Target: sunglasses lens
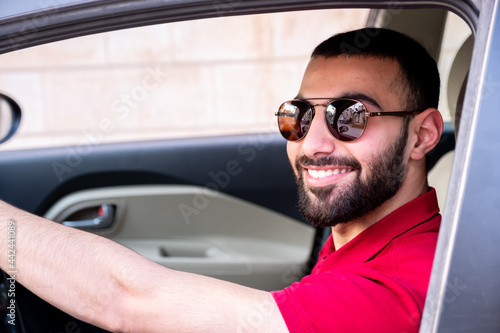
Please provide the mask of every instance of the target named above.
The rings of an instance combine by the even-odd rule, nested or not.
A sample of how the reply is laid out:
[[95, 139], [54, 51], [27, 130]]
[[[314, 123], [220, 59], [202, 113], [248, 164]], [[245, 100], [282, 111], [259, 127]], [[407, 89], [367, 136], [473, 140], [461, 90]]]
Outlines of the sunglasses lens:
[[366, 125], [366, 114], [365, 116], [366, 107], [360, 102], [352, 100], [336, 100], [329, 104], [326, 109], [325, 117], [330, 131], [335, 138], [345, 142], [353, 141], [359, 138], [364, 132]]
[[280, 106], [278, 113], [278, 126], [281, 133], [284, 138], [290, 141], [298, 141], [304, 137], [309, 129], [313, 116], [313, 112], [308, 104], [303, 101], [287, 101]]
[[[326, 106], [325, 117], [329, 130], [335, 138], [341, 141], [348, 142], [358, 139], [363, 133], [365, 129], [367, 120], [366, 117], [366, 107], [360, 102], [353, 100], [335, 100]], [[279, 130], [284, 138], [290, 141], [298, 141], [305, 137], [308, 131], [315, 113], [307, 102], [298, 100], [292, 100], [286, 102], [281, 105], [277, 114]]]

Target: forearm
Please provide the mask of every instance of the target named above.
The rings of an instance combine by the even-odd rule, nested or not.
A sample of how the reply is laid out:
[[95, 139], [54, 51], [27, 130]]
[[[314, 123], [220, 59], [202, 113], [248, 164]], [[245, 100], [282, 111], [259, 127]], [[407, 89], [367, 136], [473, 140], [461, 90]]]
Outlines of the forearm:
[[0, 201], [0, 266], [5, 271], [12, 271], [8, 256], [9, 242], [8, 237], [9, 225], [15, 225], [15, 262], [16, 280], [53, 305], [81, 319], [109, 328], [109, 325], [115, 325], [120, 318], [113, 318], [114, 314], [109, 309], [116, 309], [117, 301], [124, 292], [124, 286], [120, 278], [120, 270], [133, 262], [138, 255], [119, 245], [104, 238], [57, 224], [19, 210]]
[[[15, 258], [16, 280], [50, 303], [76, 317], [112, 331], [171, 332], [193, 331], [232, 332], [236, 331], [275, 332], [286, 329], [275, 303], [268, 293], [197, 275], [173, 271], [152, 262], [116, 243], [104, 238], [57, 224], [21, 211], [0, 201], [0, 267], [9, 272], [8, 247], [8, 221], [15, 222]], [[254, 317], [260, 318], [260, 322], [255, 322]]]

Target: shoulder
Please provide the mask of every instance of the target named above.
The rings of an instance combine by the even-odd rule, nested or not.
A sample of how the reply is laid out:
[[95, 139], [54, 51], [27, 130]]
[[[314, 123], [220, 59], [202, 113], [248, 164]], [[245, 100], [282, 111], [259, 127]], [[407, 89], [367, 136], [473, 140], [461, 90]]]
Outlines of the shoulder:
[[409, 228], [399, 228], [399, 232], [391, 235], [376, 232], [363, 238], [363, 244], [371, 243], [373, 252], [366, 254], [355, 243], [351, 244], [349, 253], [332, 253], [316, 274], [307, 276], [299, 282], [279, 292], [272, 293], [291, 332], [325, 332], [334, 327], [340, 331], [357, 331], [386, 332], [398, 331], [417, 332], [425, 300], [439, 230], [440, 216], [437, 214], [420, 223], [415, 224]]
[[413, 258], [417, 261], [421, 260], [432, 261], [434, 256], [438, 238], [441, 219], [441, 215], [435, 215], [434, 217], [408, 230], [404, 233], [393, 239], [390, 245], [395, 261], [399, 264], [405, 264], [405, 259]]

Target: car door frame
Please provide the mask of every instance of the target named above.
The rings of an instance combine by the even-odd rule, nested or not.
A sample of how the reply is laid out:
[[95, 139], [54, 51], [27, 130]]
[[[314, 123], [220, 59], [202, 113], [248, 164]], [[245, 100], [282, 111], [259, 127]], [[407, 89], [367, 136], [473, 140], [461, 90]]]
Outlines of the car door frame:
[[[500, 94], [494, 94], [497, 86], [495, 76], [500, 70], [494, 60], [499, 49], [498, 0], [485, 1], [435, 1], [431, 4], [425, 0], [400, 3], [402, 8], [416, 8], [427, 5], [444, 8], [455, 12], [469, 24], [476, 35], [476, 39], [464, 103], [449, 191], [425, 308], [421, 332], [444, 332], [459, 327], [461, 331], [476, 332], [479, 328], [483, 332], [496, 332], [500, 327], [500, 323], [495, 318], [500, 309], [500, 284], [496, 283], [500, 272], [500, 260], [494, 256], [498, 247], [494, 242], [499, 234], [500, 208], [499, 194], [500, 172], [494, 168], [498, 163], [490, 147], [500, 147], [500, 138], [495, 132], [495, 110], [500, 101]], [[97, 32], [140, 25], [156, 20], [157, 23], [185, 19], [242, 14], [255, 12], [257, 7], [261, 11], [287, 10], [333, 8], [346, 6], [346, 2], [328, 1], [192, 1], [189, 6], [199, 6], [197, 15], [173, 1], [159, 11], [157, 16], [148, 19], [144, 16], [159, 7], [159, 1], [111, 1], [102, 14], [95, 14], [94, 18], [106, 16], [110, 18], [108, 25], [99, 27], [100, 20], [84, 20], [89, 11], [100, 10], [98, 1], [69, 5], [58, 13], [56, 20], [47, 19], [45, 23], [35, 24], [36, 15], [24, 14], [24, 21], [4, 20], [0, 25], [0, 53], [65, 38], [75, 37], [87, 32]], [[348, 6], [382, 8], [395, 5], [390, 1], [351, 1]], [[81, 15], [82, 21], [69, 27], [64, 27], [73, 15]], [[491, 166], [491, 172], [485, 172], [485, 166]]]

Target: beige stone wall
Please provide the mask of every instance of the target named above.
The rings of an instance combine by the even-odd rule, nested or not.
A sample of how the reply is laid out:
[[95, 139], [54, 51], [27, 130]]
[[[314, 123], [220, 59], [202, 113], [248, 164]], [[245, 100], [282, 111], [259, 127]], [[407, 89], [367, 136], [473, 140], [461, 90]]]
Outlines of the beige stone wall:
[[[368, 10], [328, 10], [220, 18], [145, 27], [90, 36], [44, 45], [0, 56], [0, 90], [15, 98], [23, 107], [23, 119], [21, 129], [14, 139], [0, 146], [0, 150], [53, 146], [81, 145], [108, 142], [276, 131], [274, 112], [282, 101], [296, 95], [307, 60], [314, 46], [334, 33], [362, 27], [367, 20]], [[462, 21], [453, 16], [452, 27], [447, 28], [447, 41], [443, 47], [440, 67], [444, 75], [443, 87], [446, 87], [446, 75], [456, 50], [465, 38], [468, 29]], [[449, 119], [446, 102], [443, 97], [443, 111], [445, 119]]]
[[0, 90], [15, 98], [22, 105], [24, 118], [19, 134], [0, 149], [13, 149], [149, 139], [275, 131], [274, 109], [285, 99], [293, 98], [298, 90], [301, 76], [313, 47], [334, 33], [364, 26], [367, 18], [368, 10], [325, 10], [210, 19], [146, 27], [91, 36], [49, 44], [0, 56]]

